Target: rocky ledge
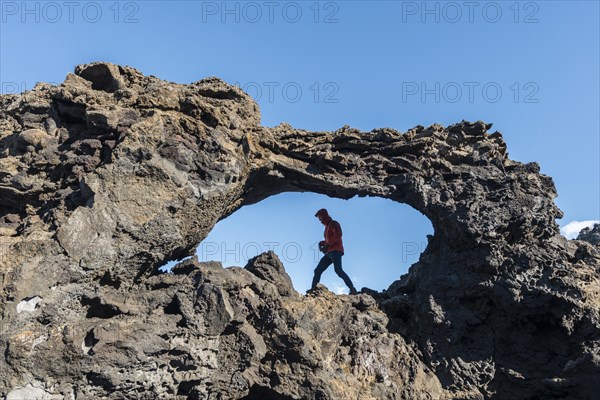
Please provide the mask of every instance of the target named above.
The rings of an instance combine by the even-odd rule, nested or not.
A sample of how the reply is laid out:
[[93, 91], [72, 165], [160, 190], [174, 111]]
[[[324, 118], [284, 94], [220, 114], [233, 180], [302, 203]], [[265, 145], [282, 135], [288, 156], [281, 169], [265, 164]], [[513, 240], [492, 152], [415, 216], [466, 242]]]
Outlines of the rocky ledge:
[[[365, 133], [347, 126], [333, 132], [310, 132], [282, 124], [274, 128], [262, 127], [257, 103], [239, 89], [213, 77], [187, 85], [167, 82], [123, 66], [98, 63], [79, 66], [58, 87], [41, 83], [25, 94], [0, 96], [0, 394], [9, 399], [415, 399], [594, 399], [600, 368], [600, 251], [597, 242], [562, 238], [555, 220], [563, 215], [553, 202], [556, 192], [552, 179], [540, 173], [539, 165], [510, 160], [501, 133], [490, 132], [491, 124], [463, 121], [451, 126], [418, 126], [403, 133], [385, 127]], [[306, 297], [297, 293], [275, 253], [260, 254], [241, 269], [187, 259], [166, 275], [158, 270], [167, 261], [189, 257], [215, 224], [243, 206], [285, 191], [310, 191], [345, 199], [355, 196], [379, 196], [410, 205], [428, 217], [435, 229], [426, 249], [409, 272], [380, 293], [366, 289], [354, 296], [336, 296], [321, 287]]]

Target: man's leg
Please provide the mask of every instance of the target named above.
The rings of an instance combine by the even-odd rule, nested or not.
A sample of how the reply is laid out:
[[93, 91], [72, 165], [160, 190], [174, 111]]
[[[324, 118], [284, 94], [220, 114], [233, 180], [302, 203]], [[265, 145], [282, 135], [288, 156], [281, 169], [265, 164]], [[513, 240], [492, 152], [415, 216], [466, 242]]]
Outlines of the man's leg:
[[315, 287], [319, 282], [322, 274], [329, 266], [332, 262], [331, 257], [327, 254], [325, 254], [321, 259], [318, 264], [314, 271], [314, 275], [311, 287], [311, 289], [315, 288]]
[[342, 264], [341, 259], [342, 257], [341, 252], [335, 251], [330, 253], [332, 257], [335, 272], [344, 282], [348, 287], [350, 291], [350, 294], [355, 294], [356, 290], [351, 280], [342, 268]]

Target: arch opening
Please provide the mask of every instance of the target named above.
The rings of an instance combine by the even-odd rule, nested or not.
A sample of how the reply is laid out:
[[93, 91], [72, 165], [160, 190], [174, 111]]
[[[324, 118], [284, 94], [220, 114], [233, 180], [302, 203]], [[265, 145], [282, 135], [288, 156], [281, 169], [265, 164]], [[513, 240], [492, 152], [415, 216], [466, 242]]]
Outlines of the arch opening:
[[[220, 261], [224, 267], [245, 265], [249, 259], [271, 249], [279, 256], [297, 291], [304, 292], [310, 288], [314, 270], [322, 255], [318, 248], [318, 242], [323, 239], [324, 227], [314, 215], [319, 208], [327, 208], [333, 218], [342, 225], [345, 254], [342, 259], [343, 268], [358, 289], [365, 287], [379, 291], [385, 290], [416, 262], [427, 246], [427, 236], [433, 234], [433, 226], [428, 218], [410, 206], [377, 196], [353, 197], [346, 200], [310, 192], [284, 192], [242, 207], [216, 224], [205, 239], [201, 241], [196, 250], [196, 255], [200, 261]], [[337, 294], [348, 293], [348, 289], [330, 266], [323, 275], [320, 282]], [[180, 261], [172, 261], [161, 267], [161, 272], [167, 272]]]

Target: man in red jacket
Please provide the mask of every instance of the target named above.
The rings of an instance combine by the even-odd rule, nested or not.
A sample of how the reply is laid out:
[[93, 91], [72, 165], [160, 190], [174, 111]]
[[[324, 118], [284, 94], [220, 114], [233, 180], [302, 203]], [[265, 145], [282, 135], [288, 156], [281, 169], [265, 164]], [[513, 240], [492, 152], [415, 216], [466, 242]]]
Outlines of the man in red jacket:
[[357, 292], [352, 282], [346, 273], [343, 271], [341, 259], [344, 253], [342, 241], [342, 230], [340, 224], [330, 217], [326, 209], [320, 209], [315, 215], [324, 226], [325, 224], [325, 230], [324, 234], [325, 240], [319, 242], [319, 248], [325, 253], [314, 270], [314, 275], [311, 290], [314, 289], [319, 282], [322, 274], [333, 262], [334, 269], [338, 276], [343, 280], [350, 290], [350, 294], [356, 294]]

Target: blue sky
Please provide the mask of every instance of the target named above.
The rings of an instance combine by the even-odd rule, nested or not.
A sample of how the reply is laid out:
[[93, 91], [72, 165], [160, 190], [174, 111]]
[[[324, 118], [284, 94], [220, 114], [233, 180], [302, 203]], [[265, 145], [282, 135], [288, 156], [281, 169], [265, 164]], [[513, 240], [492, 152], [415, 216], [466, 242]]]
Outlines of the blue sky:
[[[324, 1], [225, 2], [180, 1], [64, 2], [0, 1], [0, 78], [2, 93], [31, 89], [37, 81], [60, 82], [78, 64], [101, 60], [133, 66], [144, 73], [186, 84], [213, 75], [246, 89], [260, 104], [263, 125], [272, 126], [285, 122], [308, 130], [334, 130], [346, 124], [365, 130], [389, 126], [402, 132], [416, 125], [451, 124], [464, 119], [490, 122], [505, 135], [510, 157], [523, 162], [539, 161], [542, 173], [552, 176], [559, 192], [557, 203], [566, 215], [559, 223], [600, 220], [599, 57], [599, 3], [595, 1], [500, 1], [492, 2]], [[286, 193], [242, 209], [217, 225], [199, 249], [201, 258], [221, 259], [227, 265], [245, 265], [244, 257], [271, 247], [281, 256], [298, 290], [307, 290], [316, 261], [312, 245], [321, 238], [322, 228], [313, 216], [316, 210], [326, 206], [342, 224], [346, 242], [345, 268], [358, 285], [383, 290], [413, 263], [432, 228], [428, 220], [410, 207], [382, 199], [363, 198], [345, 201], [308, 193]], [[344, 285], [329, 269], [321, 280], [333, 290]], [[301, 257], [291, 254], [301, 248]]]

